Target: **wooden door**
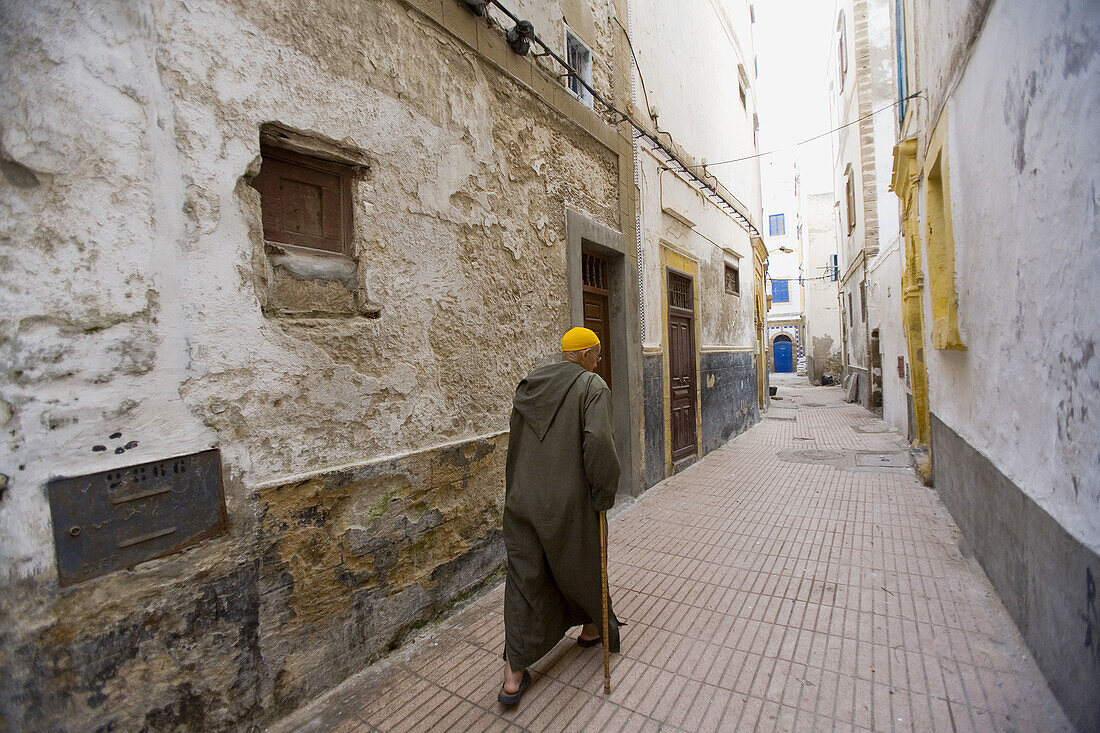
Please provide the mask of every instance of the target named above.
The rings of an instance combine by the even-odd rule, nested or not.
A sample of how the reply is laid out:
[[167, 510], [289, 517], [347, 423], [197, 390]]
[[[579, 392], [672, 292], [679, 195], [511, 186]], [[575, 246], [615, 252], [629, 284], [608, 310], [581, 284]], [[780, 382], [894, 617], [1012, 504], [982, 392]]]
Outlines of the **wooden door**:
[[601, 360], [597, 365], [595, 370], [604, 380], [608, 387], [612, 387], [612, 353], [610, 339], [610, 327], [609, 296], [606, 259], [588, 252], [582, 252], [582, 274], [583, 326], [595, 332], [601, 343]]
[[671, 457], [673, 462], [695, 454], [697, 441], [696, 420], [696, 363], [694, 337], [693, 284], [691, 278], [669, 271], [668, 276], [668, 291], [669, 313], [668, 346], [670, 379]]

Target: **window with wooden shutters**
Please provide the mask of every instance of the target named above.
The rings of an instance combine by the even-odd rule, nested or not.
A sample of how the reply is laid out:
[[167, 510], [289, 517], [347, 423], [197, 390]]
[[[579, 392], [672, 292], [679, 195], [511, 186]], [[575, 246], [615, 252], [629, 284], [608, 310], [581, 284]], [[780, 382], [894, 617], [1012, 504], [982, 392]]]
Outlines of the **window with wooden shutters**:
[[351, 255], [352, 209], [352, 167], [269, 146], [261, 146], [262, 164], [254, 185], [260, 191], [264, 240], [270, 242], [347, 255]]

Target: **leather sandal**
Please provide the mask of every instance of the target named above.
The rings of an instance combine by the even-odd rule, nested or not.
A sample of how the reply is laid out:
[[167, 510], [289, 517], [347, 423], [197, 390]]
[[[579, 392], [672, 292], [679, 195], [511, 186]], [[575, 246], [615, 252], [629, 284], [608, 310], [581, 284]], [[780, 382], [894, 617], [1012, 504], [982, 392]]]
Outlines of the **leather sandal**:
[[530, 687], [531, 679], [529, 672], [525, 669], [523, 672], [521, 683], [517, 691], [513, 693], [509, 693], [505, 692], [503, 685], [498, 694], [498, 702], [506, 706], [513, 706], [517, 704], [526, 690]]
[[597, 637], [593, 639], [585, 639], [578, 637], [577, 642], [578, 646], [585, 648], [590, 648], [596, 646], [601, 645], [602, 641], [601, 637]]

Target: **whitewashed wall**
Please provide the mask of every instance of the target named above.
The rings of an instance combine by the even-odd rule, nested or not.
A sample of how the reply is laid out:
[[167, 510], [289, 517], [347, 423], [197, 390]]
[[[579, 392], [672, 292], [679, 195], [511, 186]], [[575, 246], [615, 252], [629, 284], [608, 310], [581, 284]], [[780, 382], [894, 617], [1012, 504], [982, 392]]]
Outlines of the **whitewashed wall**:
[[[748, 3], [741, 0], [706, 0], [686, 5], [649, 0], [630, 3], [634, 48], [640, 63], [649, 105], [659, 110], [657, 125], [697, 161], [715, 162], [753, 154], [753, 58]], [[664, 279], [659, 252], [663, 241], [700, 262], [700, 279], [708, 294], [701, 315], [703, 346], [726, 346], [748, 349], [753, 345], [752, 254], [748, 235], [739, 225], [669, 172], [662, 172], [656, 159], [641, 152], [641, 207], [645, 273], [642, 297], [645, 314], [644, 346], [658, 349], [663, 339], [662, 295]], [[759, 169], [755, 161], [707, 169], [747, 207], [761, 227]], [[726, 256], [740, 263], [741, 297], [725, 297], [720, 279]], [[743, 64], [749, 76], [747, 106], [742, 107], [738, 89], [738, 64]], [[635, 79], [636, 115], [649, 121], [641, 80]], [[696, 226], [690, 227], [663, 211], [667, 207], [681, 212]]]
[[[949, 122], [947, 143], [960, 331], [967, 353], [927, 350], [932, 412], [985, 456], [1086, 546], [1100, 551], [1100, 322], [1100, 141], [1095, 120], [1100, 119], [1100, 5], [1082, 0], [1052, 6], [1009, 0], [995, 4], [945, 107]], [[919, 47], [930, 48], [924, 70], [935, 113], [956, 72], [947, 53], [933, 51], [942, 42], [935, 29], [956, 19], [937, 8], [920, 26]]]
[[898, 372], [898, 357], [908, 363], [907, 346], [901, 320], [903, 299], [901, 281], [904, 253], [900, 237], [895, 237], [883, 246], [869, 269], [868, 280], [868, 294], [870, 327], [879, 331], [878, 349], [881, 361], [882, 405], [883, 419], [903, 436], [908, 436], [909, 431], [908, 392], [907, 379]]

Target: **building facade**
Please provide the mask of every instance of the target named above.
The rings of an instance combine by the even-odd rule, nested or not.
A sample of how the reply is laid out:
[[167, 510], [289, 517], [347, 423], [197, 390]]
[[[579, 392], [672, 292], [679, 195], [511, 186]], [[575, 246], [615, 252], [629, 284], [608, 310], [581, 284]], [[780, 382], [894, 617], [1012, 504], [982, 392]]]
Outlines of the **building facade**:
[[1096, 588], [1100, 565], [1100, 369], [1094, 346], [1100, 339], [1100, 317], [1095, 296], [1100, 280], [1096, 194], [1100, 187], [1100, 143], [1095, 133], [1100, 107], [1100, 6], [1085, 0], [1041, 6], [1017, 1], [944, 3], [908, 0], [896, 4], [901, 87], [923, 92], [904, 106], [901, 133], [894, 157], [893, 186], [904, 211], [903, 311], [917, 414], [917, 434], [930, 441], [934, 484], [1077, 729], [1100, 730], [1100, 614]]
[[[533, 365], [556, 356], [560, 333], [581, 318], [590, 281], [585, 258], [599, 255], [624, 494], [641, 491], [643, 462], [633, 152], [628, 125], [605, 117], [588, 92], [545, 57], [520, 56], [507, 42], [508, 18], [492, 8], [479, 17], [460, 2], [322, 2], [296, 7], [227, 1], [204, 3], [3, 3], [2, 124], [2, 415], [6, 436], [0, 516], [2, 717], [12, 728], [240, 728], [268, 721], [314, 697], [387, 650], [401, 635], [486, 579], [504, 557], [500, 529], [508, 417], [514, 385]], [[624, 0], [540, 2], [509, 2], [559, 54], [577, 59], [597, 93], [623, 107], [629, 103], [630, 50], [614, 19], [628, 17]]]
[[799, 177], [796, 163], [787, 156], [772, 154], [762, 166], [762, 183], [764, 190], [764, 237], [768, 255], [768, 278], [769, 300], [768, 323], [768, 343], [772, 353], [770, 371], [782, 373], [795, 373], [804, 362], [805, 352], [803, 321], [804, 283], [802, 237], [803, 229], [800, 205]]
[[876, 410], [882, 406], [882, 370], [881, 339], [875, 335], [870, 310], [869, 273], [880, 250], [894, 240], [900, 231], [899, 214], [889, 192], [892, 149], [896, 139], [896, 118], [889, 114], [873, 114], [897, 102], [897, 89], [891, 0], [840, 0], [837, 5], [831, 62], [828, 67], [828, 82], [831, 92], [830, 113], [834, 129], [834, 194], [839, 205], [836, 209], [845, 378], [856, 380], [859, 403]]
[[822, 384], [822, 377], [827, 375], [836, 382], [840, 380], [843, 370], [841, 343], [842, 338], [839, 302], [837, 240], [834, 219], [834, 197], [831, 191], [804, 195], [804, 226], [801, 244], [806, 275], [805, 285], [804, 324], [807, 377], [812, 384]]
[[[207, 3], [2, 4], [0, 246], [5, 264], [0, 281], [0, 417], [7, 436], [0, 490], [0, 717], [13, 728], [236, 729], [262, 725], [306, 702], [386, 652], [408, 632], [490, 578], [504, 557], [500, 534], [508, 419], [514, 386], [535, 365], [558, 358], [560, 333], [578, 323], [598, 330], [605, 346], [600, 371], [612, 389], [622, 494], [633, 496], [755, 422], [763, 401], [763, 253], [757, 169], [710, 175], [702, 163], [755, 152], [749, 6], [714, 0], [685, 15], [654, 2], [628, 8], [626, 0], [511, 0], [505, 4], [533, 33], [480, 0], [321, 1], [304, 7], [219, 0]], [[719, 95], [708, 89], [715, 56], [730, 72]], [[643, 105], [638, 68], [662, 108]]]
[[[646, 484], [650, 486], [719, 446], [757, 421], [763, 402], [764, 353], [760, 349], [763, 255], [759, 234], [760, 174], [756, 164], [706, 166], [756, 153], [754, 73], [750, 8], [748, 2], [710, 0], [685, 6], [649, 0], [631, 2], [631, 35], [638, 60], [633, 99], [642, 127], [665, 146], [663, 150], [644, 140], [638, 140], [639, 235], [645, 426]], [[685, 167], [717, 191], [729, 205], [701, 190], [699, 180], [685, 173]]]

